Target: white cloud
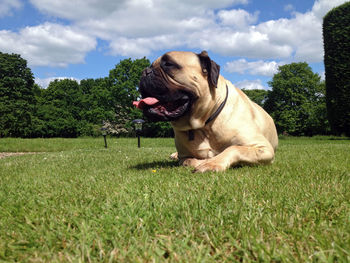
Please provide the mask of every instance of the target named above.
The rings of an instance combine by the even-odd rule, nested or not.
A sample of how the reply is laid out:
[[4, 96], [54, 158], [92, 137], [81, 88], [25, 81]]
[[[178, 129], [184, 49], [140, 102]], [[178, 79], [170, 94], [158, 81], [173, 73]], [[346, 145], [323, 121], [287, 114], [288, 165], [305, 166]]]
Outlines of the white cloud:
[[257, 30], [263, 34], [268, 35], [270, 42], [278, 45], [287, 45], [291, 47], [295, 54], [295, 58], [298, 60], [302, 59], [311, 62], [319, 62], [323, 60], [322, 26], [321, 21], [311, 12], [309, 12], [304, 14], [296, 13], [294, 18], [290, 19], [281, 19], [262, 23], [257, 26]]
[[241, 89], [251, 90], [254, 89], [263, 89], [267, 90], [267, 88], [263, 86], [262, 81], [259, 79], [255, 80], [246, 80], [240, 81], [236, 83], [235, 82], [235, 86]]
[[268, 21], [260, 24], [256, 27], [257, 31], [267, 35], [271, 43], [278, 45], [289, 45], [293, 50], [294, 56], [294, 60], [300, 61], [313, 62], [321, 62], [323, 58], [322, 21], [324, 15], [333, 8], [347, 1], [348, 0], [316, 0], [310, 12], [302, 13], [294, 12], [294, 17], [290, 19], [281, 19]]
[[23, 4], [22, 3], [20, 0], [1, 0], [0, 3], [0, 18], [6, 16], [12, 15], [12, 9], [17, 9], [21, 8]]
[[329, 11], [333, 8], [338, 6], [348, 1], [349, 0], [316, 0], [314, 4], [312, 9], [312, 13], [320, 20], [324, 19], [323, 18], [327, 13]]
[[251, 14], [244, 10], [240, 9], [234, 9], [232, 10], [222, 10], [218, 12], [218, 17], [220, 20], [222, 25], [226, 26], [230, 26], [237, 29], [245, 29], [249, 25], [256, 23], [258, 19], [259, 12], [255, 12], [254, 14]]
[[79, 27], [86, 29], [100, 37], [109, 40], [115, 37], [140, 38], [157, 36], [161, 35], [201, 29], [209, 23], [216, 23], [213, 19], [213, 8], [218, 9], [239, 3], [246, 3], [248, 0], [225, 0], [211, 1], [185, 0], [175, 1], [153, 0], [123, 0], [119, 1], [111, 0], [92, 1], [78, 0], [75, 1], [67, 0], [54, 1], [50, 0], [31, 0], [32, 3], [40, 10], [51, 15], [71, 20]]
[[267, 76], [271, 77], [272, 76], [278, 71], [278, 67], [284, 63], [280, 63], [273, 61], [269, 62], [265, 62], [261, 60], [257, 61], [249, 62], [247, 60], [243, 59], [238, 59], [240, 60], [237, 60], [226, 63], [225, 67], [224, 67], [227, 72], [234, 73], [244, 74], [257, 75]]
[[322, 81], [325, 81], [325, 71], [323, 71], [319, 72], [319, 74], [320, 76]]
[[292, 4], [288, 4], [284, 6], [284, 10], [288, 12], [290, 11], [294, 11], [295, 9], [295, 8]]
[[189, 46], [194, 47], [198, 47], [216, 52], [225, 56], [243, 56], [251, 58], [285, 58], [290, 56], [294, 50], [288, 44], [276, 44], [271, 42], [268, 35], [260, 32], [252, 28], [247, 32], [238, 32], [230, 29], [212, 28], [203, 31], [194, 33], [189, 39]]
[[[50, 23], [24, 28], [17, 33], [4, 30], [0, 31], [0, 48], [6, 52], [13, 52], [20, 53], [32, 65], [65, 66], [69, 64], [83, 63], [86, 53], [96, 48], [96, 39], [102, 39], [109, 44], [109, 54], [137, 57], [147, 56], [156, 51], [174, 49], [203, 49], [225, 56], [232, 56], [245, 57], [257, 60], [300, 60], [308, 62], [319, 62], [323, 60], [322, 23], [322, 16], [333, 7], [345, 2], [347, 0], [316, 0], [311, 10], [305, 13], [293, 12], [293, 17], [289, 19], [283, 18], [258, 23], [258, 12], [250, 13], [245, 10], [232, 8], [237, 4], [247, 4], [249, 0], [183, 0], [175, 1], [153, 0], [74, 0], [62, 0], [58, 1], [46, 0], [29, 0], [40, 11], [50, 16], [66, 19], [71, 24], [65, 25]], [[16, 8], [20, 0], [5, 1], [10, 8]], [[292, 5], [286, 5], [286, 9], [291, 10]], [[265, 69], [261, 74], [267, 74]]]
[[[215, 26], [207, 28], [199, 33], [195, 33], [191, 35], [188, 45], [191, 47], [199, 47], [210, 50], [225, 56], [238, 56], [258, 59], [288, 59], [292, 61], [321, 62], [323, 58], [322, 21], [323, 15], [333, 7], [346, 1], [347, 0], [337, 0], [333, 1], [323, 0], [319, 0], [314, 3], [312, 10], [305, 13], [294, 12], [291, 19], [282, 18], [277, 20], [272, 20], [260, 23], [261, 24], [247, 26], [244, 30], [238, 30], [233, 27], [221, 26], [217, 24]], [[223, 11], [224, 14], [230, 11]], [[218, 13], [219, 19], [221, 13]]]
[[45, 89], [49, 86], [50, 82], [51, 82], [55, 80], [59, 80], [68, 79], [78, 81], [76, 82], [80, 83], [80, 79], [78, 79], [70, 77], [51, 77], [47, 78], [35, 78], [35, 83], [39, 85], [40, 87]]
[[[54, 16], [77, 21], [96, 20], [100, 21], [106, 18], [108, 19], [117, 14], [130, 18], [129, 23], [133, 23], [132, 18], [136, 17], [138, 21], [144, 20], [143, 15], [147, 17], [151, 14], [158, 14], [150, 22], [154, 22], [155, 19], [163, 20], [168, 17], [187, 18], [203, 12], [202, 10], [219, 9], [239, 4], [247, 4], [249, 0], [218, 0], [214, 1], [210, 0], [181, 0], [175, 1], [153, 0], [98, 0], [100, 1], [92, 0], [61, 0], [57, 1], [47, 0], [31, 0], [29, 1], [41, 11]], [[118, 21], [119, 17], [115, 17], [115, 20]]]
[[150, 38], [134, 38], [136, 39], [124, 38], [124, 37], [111, 40], [110, 45], [110, 53], [114, 55], [130, 56], [135, 57], [143, 57], [149, 55], [153, 51], [164, 49], [169, 49], [174, 48], [181, 45], [183, 42], [179, 40], [177, 35], [160, 35], [162, 36], [157, 36]]
[[40, 66], [46, 65], [63, 67], [69, 64], [83, 63], [87, 52], [96, 48], [96, 42], [95, 38], [85, 35], [81, 32], [68, 26], [64, 26], [50, 23], [46, 23], [41, 25], [32, 27], [25, 27], [18, 33], [2, 30], [0, 32], [0, 49], [9, 53], [18, 53], [28, 60], [29, 65]]

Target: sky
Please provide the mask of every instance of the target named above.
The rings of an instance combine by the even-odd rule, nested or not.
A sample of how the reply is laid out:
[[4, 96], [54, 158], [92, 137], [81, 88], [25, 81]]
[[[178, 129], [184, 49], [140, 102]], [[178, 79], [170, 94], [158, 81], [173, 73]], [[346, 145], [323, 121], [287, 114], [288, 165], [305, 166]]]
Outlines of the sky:
[[168, 51], [177, 50], [192, 51], [198, 53], [206, 49], [211, 59], [221, 66], [220, 73], [238, 87], [248, 89], [272, 89], [267, 85], [281, 65], [297, 62], [307, 62], [315, 73], [324, 78], [322, 27], [323, 16], [332, 9], [348, 0], [180, 0], [6, 0], [0, 0], [0, 52], [20, 54], [26, 60], [34, 75], [36, 83], [45, 89], [53, 79], [69, 78], [78, 80], [105, 77], [122, 60], [128, 58], [136, 59], [145, 57], [152, 61]]

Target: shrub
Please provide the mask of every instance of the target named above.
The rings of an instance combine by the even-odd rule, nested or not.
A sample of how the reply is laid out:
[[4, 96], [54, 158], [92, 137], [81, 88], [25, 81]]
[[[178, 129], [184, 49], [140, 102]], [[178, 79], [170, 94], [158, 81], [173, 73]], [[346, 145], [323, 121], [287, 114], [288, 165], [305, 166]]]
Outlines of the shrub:
[[348, 2], [330, 11], [324, 18], [323, 23], [324, 52], [324, 57], [326, 80], [326, 97], [328, 118], [334, 133], [338, 135], [344, 133], [348, 136], [350, 136], [350, 58], [350, 2]]

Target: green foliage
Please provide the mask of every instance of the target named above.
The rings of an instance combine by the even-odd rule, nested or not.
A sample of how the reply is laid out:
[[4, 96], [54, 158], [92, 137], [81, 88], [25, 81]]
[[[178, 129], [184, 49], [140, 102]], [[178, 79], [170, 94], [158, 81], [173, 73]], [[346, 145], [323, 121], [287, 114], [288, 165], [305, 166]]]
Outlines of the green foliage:
[[150, 65], [150, 61], [145, 58], [133, 60], [129, 59], [125, 59], [116, 65], [114, 69], [110, 70], [108, 79], [110, 84], [111, 99], [110, 101], [115, 113], [115, 118], [111, 125], [116, 128], [114, 134], [125, 135], [129, 134], [133, 129], [132, 120], [142, 118], [142, 112], [134, 108], [133, 101], [137, 100], [140, 95], [138, 91], [138, 87], [141, 75], [143, 70]]
[[80, 113], [82, 106], [82, 94], [81, 89], [77, 81], [68, 79], [56, 80], [50, 83], [47, 89], [41, 91], [41, 95], [38, 99], [39, 104], [37, 116], [43, 123], [41, 131], [43, 136], [48, 137], [77, 137], [79, 134], [78, 129], [81, 118]]
[[264, 104], [267, 98], [268, 91], [261, 89], [256, 89], [250, 90], [242, 89], [243, 92], [253, 101], [260, 106], [263, 107]]
[[35, 89], [33, 75], [31, 71], [27, 66], [27, 62], [18, 55], [16, 54], [8, 54], [0, 52], [0, 137], [8, 136], [15, 137], [26, 137], [31, 135], [31, 128], [34, 111], [35, 100], [34, 89]]
[[113, 120], [114, 114], [111, 92], [111, 86], [108, 78], [101, 78], [97, 79], [85, 79], [80, 82], [80, 87], [83, 93], [81, 118], [85, 120], [90, 123], [98, 124], [102, 124], [102, 120]]
[[57, 80], [50, 83], [47, 89], [43, 89], [34, 83], [33, 76], [25, 60], [18, 55], [0, 53], [0, 137], [8, 136], [19, 137], [73, 137], [99, 134], [102, 123], [111, 123], [114, 128], [112, 133], [116, 135], [129, 135], [132, 128], [130, 123], [133, 119], [142, 117], [142, 112], [134, 108], [132, 103], [139, 95], [137, 88], [142, 70], [151, 64], [146, 58], [134, 60], [128, 59], [123, 60], [111, 70], [109, 76], [105, 78], [83, 80], [79, 83], [71, 79]]
[[338, 135], [344, 133], [350, 136], [350, 58], [350, 2], [346, 3], [333, 9], [325, 16], [323, 21], [324, 57], [326, 80], [327, 108], [329, 121], [331, 125], [333, 132]]
[[174, 135], [174, 133], [171, 124], [168, 122], [146, 122], [144, 126], [144, 128], [143, 133], [148, 137], [173, 137]]
[[[134, 135], [132, 119], [144, 118], [141, 111], [132, 106], [132, 101], [139, 99], [138, 85], [142, 71], [151, 64], [147, 58], [133, 60], [129, 59], [121, 60], [109, 73], [109, 77], [94, 79], [85, 79], [79, 83], [74, 80], [54, 80], [47, 89], [43, 89], [34, 83], [31, 71], [26, 65], [26, 61], [19, 56], [0, 53], [0, 136], [27, 137], [64, 137], [95, 136], [100, 135], [100, 129], [103, 124], [108, 128], [109, 134], [119, 136], [130, 136]], [[243, 90], [251, 99], [271, 113], [276, 122], [279, 133], [286, 132], [293, 135], [304, 135], [325, 134], [329, 132], [325, 108], [325, 88], [318, 75], [313, 73], [306, 63], [295, 63], [281, 67], [270, 83], [272, 91], [268, 92], [264, 90]], [[173, 132], [170, 123], [166, 122], [151, 123], [145, 122], [143, 136], [150, 137], [173, 137]]]
[[111, 88], [112, 102], [115, 105], [121, 104], [127, 107], [133, 107], [132, 102], [136, 100], [139, 96], [138, 87], [141, 75], [143, 70], [151, 64], [148, 59], [144, 58], [142, 59], [137, 59], [133, 61], [130, 59], [123, 59], [120, 63], [116, 65], [114, 69], [110, 70], [109, 75], [109, 80], [111, 84]]
[[278, 72], [268, 84], [273, 88], [269, 92], [264, 107], [271, 115], [275, 121], [277, 129], [279, 133], [286, 133], [292, 135], [307, 135], [324, 134], [328, 133], [328, 123], [326, 118], [325, 103], [325, 91], [324, 84], [322, 83], [318, 74], [313, 73], [307, 63], [293, 63], [286, 65], [280, 66]]

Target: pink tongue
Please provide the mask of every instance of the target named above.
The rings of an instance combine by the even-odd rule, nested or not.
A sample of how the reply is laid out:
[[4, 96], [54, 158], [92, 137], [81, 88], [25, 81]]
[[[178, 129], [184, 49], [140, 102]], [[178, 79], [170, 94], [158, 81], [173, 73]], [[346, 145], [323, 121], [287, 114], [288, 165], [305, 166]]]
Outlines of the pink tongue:
[[133, 104], [135, 106], [139, 109], [144, 109], [142, 108], [146, 105], [150, 105], [150, 106], [155, 104], [159, 102], [156, 98], [151, 97], [147, 97], [147, 98], [137, 101], [134, 101]]

